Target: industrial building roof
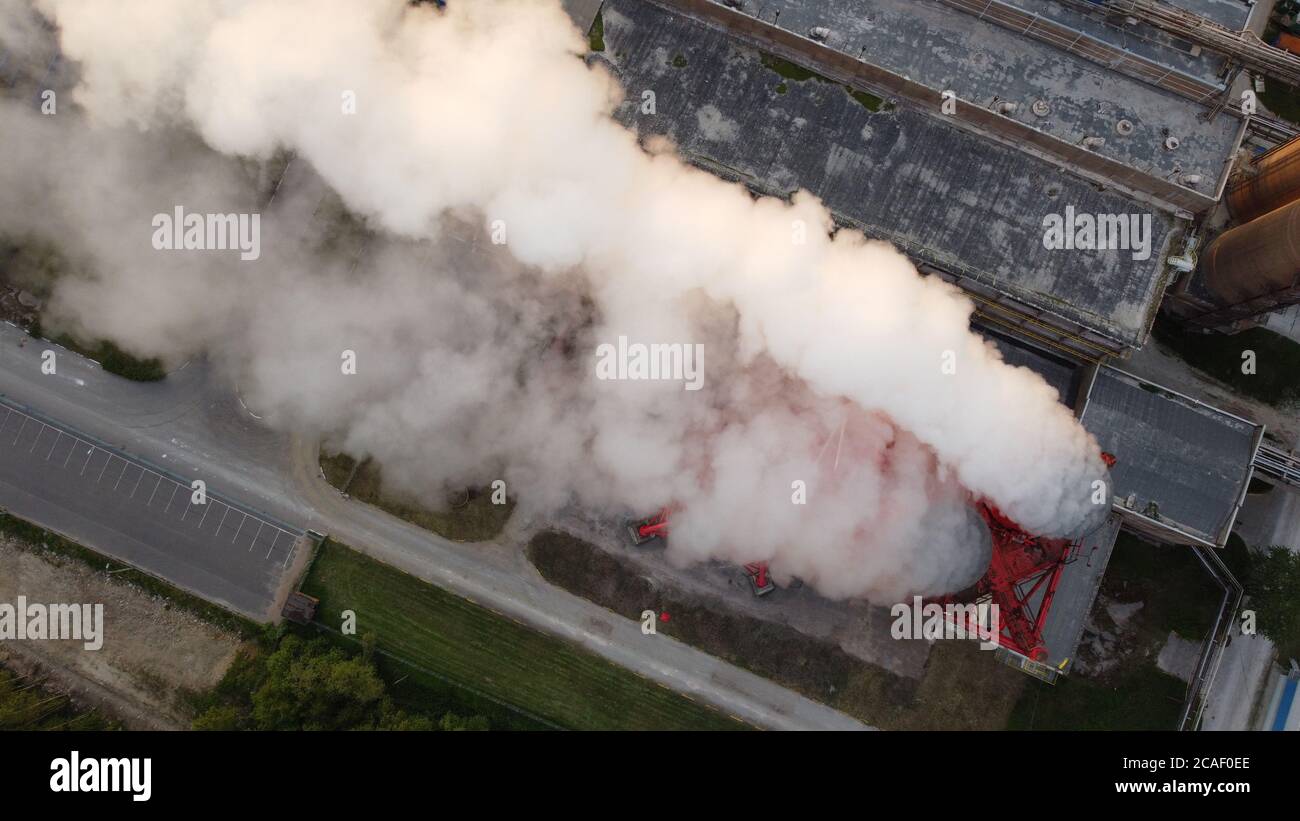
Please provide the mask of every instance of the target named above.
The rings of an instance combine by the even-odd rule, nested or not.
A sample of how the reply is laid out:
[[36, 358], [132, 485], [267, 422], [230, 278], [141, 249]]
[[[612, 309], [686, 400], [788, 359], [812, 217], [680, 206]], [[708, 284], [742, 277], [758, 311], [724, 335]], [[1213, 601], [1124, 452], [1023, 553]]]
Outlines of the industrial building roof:
[[[1062, 316], [1128, 346], [1142, 345], [1164, 289], [1163, 261], [1177, 222], [1165, 212], [1089, 183], [1042, 159], [906, 107], [890, 108], [832, 82], [810, 78], [710, 26], [639, 0], [607, 0], [603, 12], [606, 55], [630, 95], [616, 116], [642, 134], [668, 134], [691, 162], [764, 193], [785, 197], [802, 187], [821, 197], [840, 219], [874, 237], [889, 240], [919, 261], [982, 283], [1033, 307]], [[1140, 214], [1151, 216], [1150, 258], [1136, 260], [1133, 253], [1051, 250], [1044, 247], [1044, 217], [1064, 213], [1068, 205], [1077, 213]], [[641, 91], [656, 92], [656, 114], [641, 114]]]
[[1115, 455], [1118, 463], [1111, 469], [1115, 495], [1127, 518], [1153, 536], [1163, 529], [1170, 538], [1216, 546], [1225, 545], [1251, 475], [1254, 456], [1263, 432], [1261, 426], [1115, 369], [1103, 366], [1097, 372], [1080, 421], [1097, 439], [1103, 450]]
[[1043, 662], [1053, 667], [1069, 672], [1068, 661], [1074, 658], [1089, 614], [1095, 601], [1121, 526], [1121, 517], [1112, 513], [1101, 527], [1081, 540], [1076, 556], [1062, 571], [1047, 619], [1043, 625], [1042, 636], [1047, 655]]
[[1057, 391], [1060, 401], [1068, 407], [1074, 407], [1079, 390], [1083, 369], [1070, 360], [1050, 354], [982, 327], [974, 326], [975, 330], [994, 343], [1007, 364], [1018, 367], [1024, 367], [1035, 372]]
[[[1106, 20], [1100, 13], [1090, 14], [1068, 4], [1038, 0], [1001, 0], [1030, 13], [1055, 21], [1078, 32], [1104, 41], [1173, 70], [1181, 72], [1211, 86], [1220, 87], [1224, 86], [1225, 57], [1195, 49], [1191, 45], [1145, 23], [1119, 24]], [[1239, 0], [1182, 0], [1173, 4], [1237, 30], [1244, 29], [1251, 8]]]
[[[1238, 145], [1241, 121], [1225, 112], [1209, 122], [1200, 116], [1203, 110], [1183, 97], [1104, 68], [1096, 63], [953, 8], [940, 0], [747, 0], [742, 9], [788, 31], [807, 37], [816, 29], [825, 29], [824, 46], [889, 70], [936, 90], [954, 90], [960, 99], [984, 107], [1006, 100], [1019, 105], [1009, 118], [1075, 145], [1092, 136], [1106, 139], [1094, 152], [1151, 176], [1169, 180], [1194, 174], [1203, 178], [1191, 187], [1212, 195]], [[1050, 112], [1041, 117], [1030, 108], [1036, 100], [1046, 104]], [[1120, 135], [1116, 129], [1123, 119], [1134, 125], [1130, 134]], [[1171, 135], [1179, 140], [1178, 148], [1169, 151], [1164, 144]], [[1047, 11], [1054, 3], [1034, 3]], [[1202, 0], [1194, 6], [1218, 7]]]

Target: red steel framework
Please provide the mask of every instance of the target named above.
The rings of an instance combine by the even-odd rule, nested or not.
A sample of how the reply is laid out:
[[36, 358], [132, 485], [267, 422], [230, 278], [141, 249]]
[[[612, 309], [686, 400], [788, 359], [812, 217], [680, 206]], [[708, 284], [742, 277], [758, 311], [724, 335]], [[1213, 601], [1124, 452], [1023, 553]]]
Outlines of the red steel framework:
[[[986, 500], [976, 505], [991, 534], [993, 547], [989, 569], [972, 590], [976, 600], [987, 597], [998, 606], [999, 646], [1035, 661], [1042, 661], [1049, 655], [1043, 637], [1043, 631], [1065, 567], [1077, 557], [1081, 542], [1062, 538], [1052, 539], [1031, 535]], [[942, 605], [971, 599], [970, 590], [957, 595], [941, 597], [935, 602]], [[963, 610], [968, 635], [979, 635], [981, 625], [970, 622], [974, 616]], [[1114, 455], [1102, 452], [1101, 456], [1108, 469], [1116, 463]]]

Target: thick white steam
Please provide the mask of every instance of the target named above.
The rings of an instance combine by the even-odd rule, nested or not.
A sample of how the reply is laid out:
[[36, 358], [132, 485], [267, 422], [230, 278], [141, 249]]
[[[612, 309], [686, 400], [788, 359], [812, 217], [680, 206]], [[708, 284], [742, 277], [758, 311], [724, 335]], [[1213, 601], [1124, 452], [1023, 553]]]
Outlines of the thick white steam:
[[[920, 276], [894, 248], [833, 227], [827, 209], [805, 192], [789, 203], [761, 198], [685, 165], [664, 144], [645, 149], [609, 115], [622, 92], [603, 69], [584, 64], [585, 42], [554, 1], [453, 0], [445, 13], [399, 0], [36, 0], [80, 71], [73, 112], [42, 119], [25, 100], [1, 104], [0, 191], [44, 191], [39, 209], [0, 194], [0, 233], [46, 233], [93, 275], [59, 281], [52, 310], [83, 333], [110, 336], [137, 353], [173, 357], [206, 350], [276, 426], [323, 436], [359, 455], [374, 455], [398, 490], [440, 499], [444, 488], [504, 478], [529, 512], [542, 514], [572, 501], [615, 513], [676, 505], [669, 554], [678, 559], [769, 560], [778, 580], [798, 576], [832, 597], [866, 596], [882, 602], [957, 589], [978, 578], [987, 562], [987, 540], [969, 502], [985, 497], [1033, 532], [1065, 535], [1095, 513], [1091, 484], [1104, 473], [1095, 443], [1038, 375], [1004, 364], [994, 348], [968, 329], [972, 305], [954, 286]], [[182, 205], [191, 212], [254, 211], [259, 169], [286, 152], [295, 157], [279, 194], [263, 212], [261, 261], [240, 263], [236, 254], [159, 252], [149, 246], [151, 215]], [[690, 392], [679, 382], [598, 381], [595, 348], [621, 336], [640, 342], [704, 344], [704, 389]], [[364, 247], [341, 238], [328, 189], [376, 235]], [[338, 366], [343, 349], [357, 351], [358, 374], [344, 377]], [[505, 230], [506, 245], [490, 244], [492, 230]], [[793, 503], [800, 482], [808, 503]]]

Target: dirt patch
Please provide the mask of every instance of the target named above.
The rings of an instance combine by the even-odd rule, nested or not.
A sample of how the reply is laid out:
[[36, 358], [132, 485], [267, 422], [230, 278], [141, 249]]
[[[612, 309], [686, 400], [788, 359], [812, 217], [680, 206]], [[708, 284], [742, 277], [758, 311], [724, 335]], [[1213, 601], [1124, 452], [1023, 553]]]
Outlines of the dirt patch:
[[998, 664], [973, 642], [945, 642], [933, 648], [921, 680], [900, 676], [849, 655], [837, 643], [804, 635], [791, 627], [731, 610], [724, 600], [663, 588], [638, 571], [634, 564], [567, 534], [551, 531], [532, 538], [526, 553], [546, 580], [626, 617], [638, 619], [645, 609], [669, 617], [656, 623], [659, 631], [883, 729], [1002, 729], [1025, 683], [1022, 674]]
[[183, 728], [189, 726], [188, 694], [215, 687], [243, 643], [237, 636], [212, 625], [158, 597], [79, 562], [51, 554], [37, 552], [7, 536], [0, 536], [0, 601], [14, 604], [20, 594], [35, 603], [102, 603], [104, 607], [104, 643], [98, 651], [85, 650], [81, 641], [6, 641], [0, 645], [0, 662], [26, 676], [40, 675], [48, 689], [69, 694], [79, 702], [93, 705], [120, 719], [129, 728]]

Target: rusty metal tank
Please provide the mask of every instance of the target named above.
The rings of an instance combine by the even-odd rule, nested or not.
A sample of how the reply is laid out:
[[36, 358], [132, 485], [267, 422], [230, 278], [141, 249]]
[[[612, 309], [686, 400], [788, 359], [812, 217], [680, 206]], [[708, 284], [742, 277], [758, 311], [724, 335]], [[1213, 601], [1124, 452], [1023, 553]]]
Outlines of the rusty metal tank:
[[1228, 188], [1226, 200], [1231, 214], [1236, 221], [1244, 223], [1282, 207], [1300, 198], [1300, 136], [1255, 158], [1247, 170], [1233, 179]]
[[1202, 257], [1203, 281], [1212, 294], [1225, 305], [1237, 305], [1259, 300], [1259, 311], [1300, 301], [1300, 232], [1300, 199], [1247, 223], [1233, 228], [1221, 235], [1211, 244]]

